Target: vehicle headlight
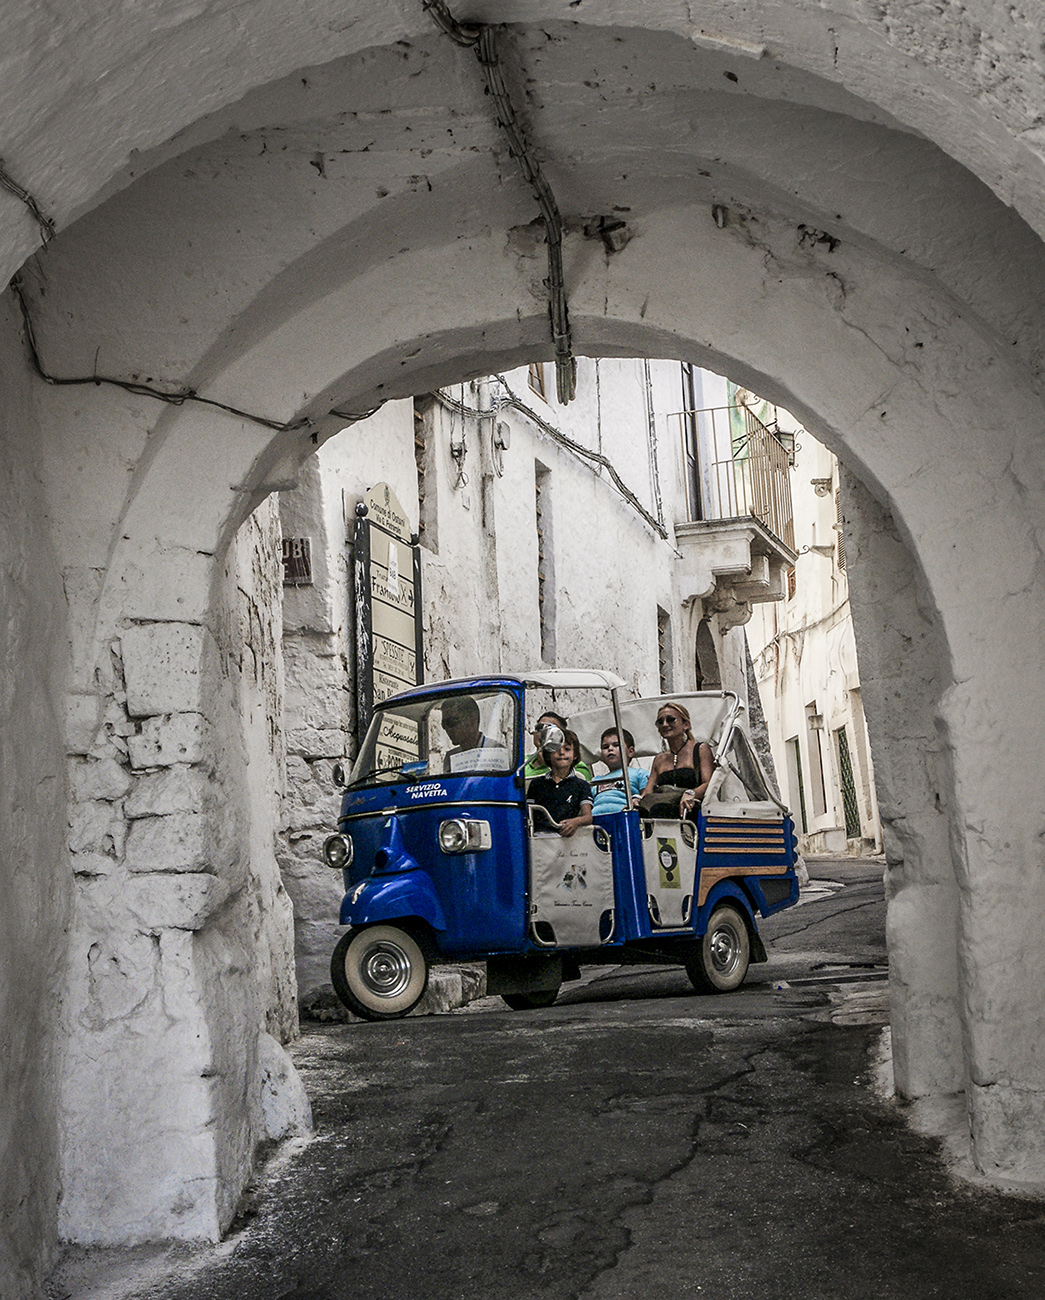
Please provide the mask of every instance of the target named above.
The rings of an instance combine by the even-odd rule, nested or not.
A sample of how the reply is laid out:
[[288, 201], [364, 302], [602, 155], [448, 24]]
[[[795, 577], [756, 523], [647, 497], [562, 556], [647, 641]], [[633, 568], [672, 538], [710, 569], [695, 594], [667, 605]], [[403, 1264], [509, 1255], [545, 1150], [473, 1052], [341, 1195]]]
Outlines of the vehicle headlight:
[[468, 853], [485, 850], [491, 847], [492, 840], [490, 824], [486, 821], [475, 819], [451, 819], [440, 823], [438, 834], [439, 845], [443, 852], [450, 854]]
[[351, 865], [354, 853], [352, 840], [349, 836], [336, 834], [327, 838], [323, 846], [323, 858], [326, 864], [334, 869], [344, 870]]

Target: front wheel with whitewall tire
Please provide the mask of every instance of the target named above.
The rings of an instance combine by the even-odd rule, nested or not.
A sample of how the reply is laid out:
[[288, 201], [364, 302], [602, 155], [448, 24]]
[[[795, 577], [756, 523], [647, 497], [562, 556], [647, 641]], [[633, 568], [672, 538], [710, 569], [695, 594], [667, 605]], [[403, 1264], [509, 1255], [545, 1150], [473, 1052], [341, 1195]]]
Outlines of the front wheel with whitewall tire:
[[429, 972], [428, 963], [418, 941], [407, 931], [391, 925], [377, 924], [346, 932], [338, 942], [331, 960], [331, 978], [336, 995], [350, 1011], [370, 1021], [398, 1019], [405, 1015], [417, 1005], [426, 990]]

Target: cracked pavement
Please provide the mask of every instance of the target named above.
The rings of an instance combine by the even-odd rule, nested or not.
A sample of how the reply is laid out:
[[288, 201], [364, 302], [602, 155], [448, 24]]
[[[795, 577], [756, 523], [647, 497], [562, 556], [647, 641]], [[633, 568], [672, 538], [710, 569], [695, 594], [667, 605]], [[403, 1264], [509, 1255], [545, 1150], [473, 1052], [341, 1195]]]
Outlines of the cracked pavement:
[[310, 1026], [294, 1053], [313, 1099], [317, 1136], [270, 1166], [228, 1240], [217, 1248], [172, 1247], [148, 1257], [152, 1270], [92, 1290], [88, 1273], [67, 1269], [61, 1296], [163, 1300], [374, 1300], [403, 1295], [435, 1300], [545, 1300], [715, 1296], [719, 1300], [896, 1300], [1038, 1298], [1045, 1292], [1045, 1205], [971, 1188], [950, 1177], [935, 1141], [911, 1131], [900, 1110], [868, 1086], [874, 1055], [886, 1019], [881, 866], [856, 862], [844, 887], [764, 923], [770, 964], [754, 968], [744, 989], [723, 998], [696, 997], [682, 972], [667, 968], [603, 968], [550, 1009], [512, 1013], [490, 998], [454, 1014], [380, 1024]]

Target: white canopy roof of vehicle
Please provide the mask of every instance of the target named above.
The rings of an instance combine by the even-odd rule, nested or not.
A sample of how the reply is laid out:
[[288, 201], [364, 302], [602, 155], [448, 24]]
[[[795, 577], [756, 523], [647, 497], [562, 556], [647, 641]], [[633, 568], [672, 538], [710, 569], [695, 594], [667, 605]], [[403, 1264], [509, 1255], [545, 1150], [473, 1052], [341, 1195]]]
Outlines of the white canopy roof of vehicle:
[[[657, 713], [663, 704], [676, 703], [685, 707], [690, 716], [694, 736], [699, 741], [708, 740], [716, 751], [726, 725], [743, 706], [732, 692], [702, 692], [693, 694], [677, 693], [666, 696], [620, 701], [621, 725], [634, 735], [637, 757], [656, 755], [662, 751], [663, 744], [655, 725]], [[571, 715], [570, 724], [588, 755], [598, 759], [602, 732], [615, 725], [612, 705], [608, 703], [603, 707]]]
[[507, 676], [516, 677], [528, 687], [543, 687], [554, 690], [601, 689], [610, 689], [622, 687], [626, 684], [623, 679], [608, 671], [589, 669], [550, 669], [540, 668], [518, 673], [508, 673]]

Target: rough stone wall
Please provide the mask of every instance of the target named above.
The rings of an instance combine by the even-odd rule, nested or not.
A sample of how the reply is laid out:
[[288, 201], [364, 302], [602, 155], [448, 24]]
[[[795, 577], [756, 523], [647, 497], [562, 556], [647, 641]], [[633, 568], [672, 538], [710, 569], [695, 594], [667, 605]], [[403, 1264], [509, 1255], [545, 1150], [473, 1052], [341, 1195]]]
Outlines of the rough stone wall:
[[957, 949], [959, 893], [953, 863], [962, 850], [954, 813], [954, 791], [949, 748], [941, 731], [939, 712], [942, 690], [950, 675], [934, 612], [919, 569], [890, 517], [851, 473], [839, 466], [844, 528], [861, 684], [874, 751], [886, 862], [894, 1073], [898, 1092], [907, 1097], [960, 1092], [965, 1088]]
[[65, 977], [64, 933], [70, 911], [70, 886], [65, 863], [65, 778], [60, 709], [64, 670], [61, 653], [65, 637], [61, 578], [46, 529], [33, 414], [9, 302], [0, 307], [0, 521], [0, 793], [0, 1075], [0, 1294], [8, 1300], [33, 1298], [55, 1250], [59, 1184], [56, 1080], [60, 1047], [55, 1009], [60, 1005]]
[[[63, 1192], [60, 1231], [76, 1241], [133, 1242], [163, 1236], [215, 1239], [229, 1222], [266, 1130], [261, 1095], [264, 1072], [278, 1056], [263, 1035], [286, 1041], [296, 1027], [288, 900], [279, 882], [274, 850], [281, 782], [278, 576], [278, 521], [269, 507], [247, 526], [215, 577], [214, 614], [206, 623], [123, 619], [108, 648], [106, 670], [94, 673], [95, 695], [81, 694], [69, 728], [72, 805], [69, 851], [78, 896], [70, 936], [70, 976], [65, 1002]], [[90, 640], [89, 620], [77, 633]]]
[[339, 931], [338, 918], [342, 889], [341, 876], [324, 867], [319, 856], [323, 841], [335, 827], [339, 794], [332, 780], [332, 765], [346, 753], [354, 712], [350, 667], [351, 650], [349, 575], [345, 546], [346, 524], [340, 483], [322, 472], [338, 449], [329, 443], [303, 465], [296, 490], [280, 493], [280, 511], [284, 536], [310, 538], [314, 583], [283, 589], [283, 655], [286, 689], [283, 723], [287, 752], [285, 801], [278, 859], [283, 879], [293, 901], [295, 954], [298, 986], [302, 999], [329, 982], [329, 962]]

